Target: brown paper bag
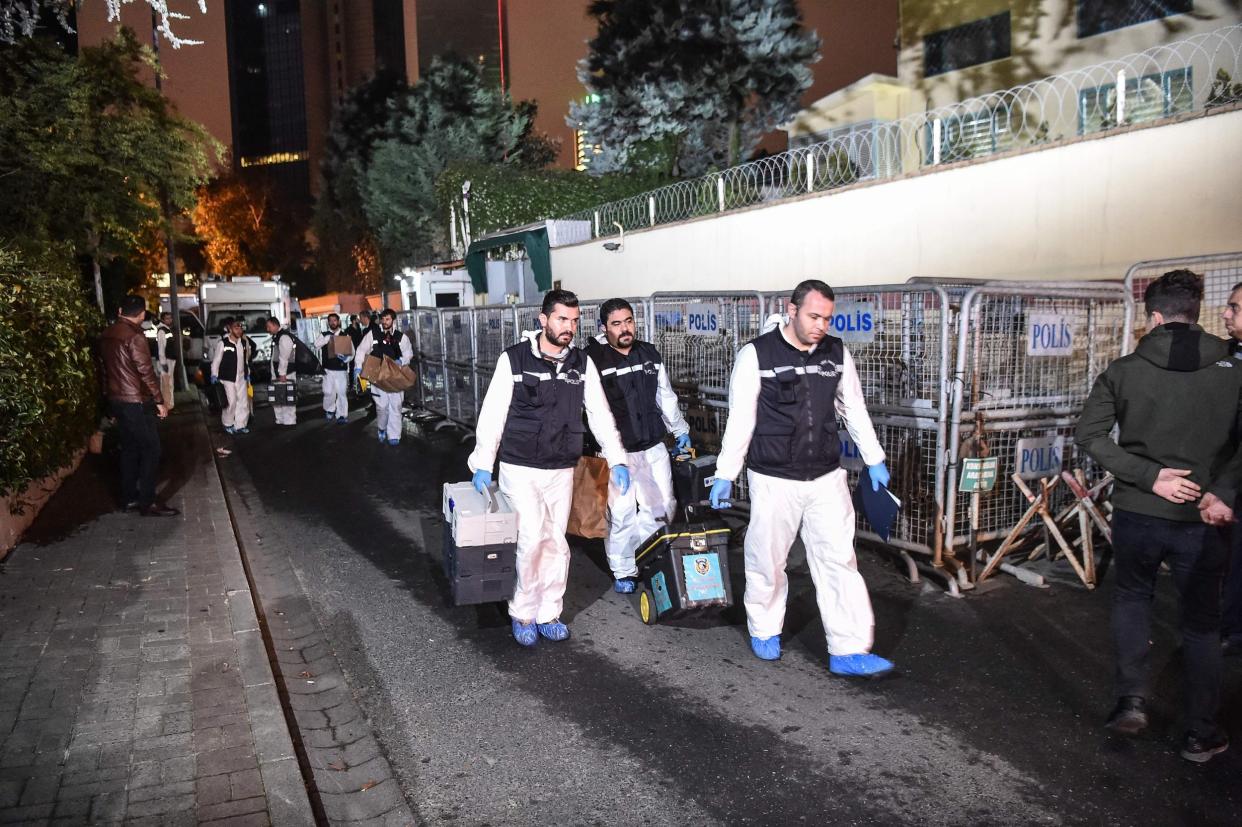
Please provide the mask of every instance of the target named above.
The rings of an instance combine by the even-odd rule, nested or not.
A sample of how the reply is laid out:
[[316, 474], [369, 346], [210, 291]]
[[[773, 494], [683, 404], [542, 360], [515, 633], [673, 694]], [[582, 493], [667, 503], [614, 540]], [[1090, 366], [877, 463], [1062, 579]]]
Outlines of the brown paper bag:
[[417, 380], [417, 376], [411, 367], [398, 365], [391, 357], [385, 356], [381, 358], [374, 356], [368, 356], [364, 362], [360, 376], [385, 391], [394, 393], [401, 392], [413, 386]]
[[579, 461], [574, 471], [573, 494], [567, 529], [567, 533], [586, 538], [604, 538], [608, 532], [607, 513], [609, 470], [606, 460], [600, 457], [584, 456]]

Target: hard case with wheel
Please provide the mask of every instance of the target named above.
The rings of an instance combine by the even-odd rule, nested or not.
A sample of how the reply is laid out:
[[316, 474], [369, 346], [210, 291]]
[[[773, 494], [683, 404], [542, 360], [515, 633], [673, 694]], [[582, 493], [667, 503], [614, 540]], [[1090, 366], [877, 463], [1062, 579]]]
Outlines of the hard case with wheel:
[[639, 584], [639, 614], [644, 623], [651, 624], [705, 610], [728, 608], [734, 604], [727, 560], [730, 530], [719, 517], [698, 514], [695, 506], [687, 508], [688, 519], [659, 529], [635, 550]]

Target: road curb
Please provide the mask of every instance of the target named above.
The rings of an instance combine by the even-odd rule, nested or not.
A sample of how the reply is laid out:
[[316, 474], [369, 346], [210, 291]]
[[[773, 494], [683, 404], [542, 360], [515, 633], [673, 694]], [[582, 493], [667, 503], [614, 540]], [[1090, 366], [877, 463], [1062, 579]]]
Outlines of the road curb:
[[221, 496], [229, 513], [234, 541], [219, 549], [221, 557], [234, 640], [239, 656], [238, 668], [245, 688], [245, 702], [261, 776], [268, 803], [270, 821], [274, 827], [302, 827], [316, 822], [284, 709], [280, 702], [267, 648], [259, 621], [259, 608], [243, 563], [241, 546], [210, 429], [200, 404], [196, 411], [212, 451], [212, 465]]

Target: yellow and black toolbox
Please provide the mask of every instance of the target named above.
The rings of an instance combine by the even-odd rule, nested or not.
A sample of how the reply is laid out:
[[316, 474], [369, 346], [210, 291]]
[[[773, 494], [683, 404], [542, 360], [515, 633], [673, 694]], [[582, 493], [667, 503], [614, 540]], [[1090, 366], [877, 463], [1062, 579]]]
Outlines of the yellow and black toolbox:
[[732, 607], [733, 598], [727, 560], [730, 530], [720, 518], [692, 507], [687, 509], [687, 519], [659, 529], [635, 550], [639, 583], [638, 602], [640, 617], [646, 625], [683, 616], [690, 613]]

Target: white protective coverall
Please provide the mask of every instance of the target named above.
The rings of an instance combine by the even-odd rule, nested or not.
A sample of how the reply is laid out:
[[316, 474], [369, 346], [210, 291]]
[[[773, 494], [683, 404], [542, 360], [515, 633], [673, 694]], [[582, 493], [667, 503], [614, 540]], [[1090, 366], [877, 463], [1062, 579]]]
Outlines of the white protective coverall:
[[[516, 590], [509, 606], [510, 617], [523, 622], [548, 623], [560, 617], [570, 561], [570, 551], [565, 535], [572, 498], [574, 468], [541, 469], [502, 462], [499, 466], [499, 487], [518, 515], [518, 537], [516, 553]], [[508, 416], [514, 384], [513, 374], [507, 354], [502, 353], [483, 401], [476, 428], [476, 447], [467, 460], [471, 472], [482, 470], [491, 473]], [[589, 427], [610, 467], [626, 464], [626, 456], [594, 363], [587, 357], [583, 401]], [[538, 356], [541, 333], [532, 331], [523, 335]]]
[[169, 350], [169, 344], [172, 337], [171, 329], [161, 323], [156, 326], [157, 356], [156, 363], [160, 380], [161, 392], [167, 408], [171, 409], [175, 406], [174, 381], [173, 372], [176, 364]]
[[[219, 384], [225, 389], [226, 403], [221, 410], [221, 422], [224, 427], [243, 428], [247, 427], [251, 411], [251, 404], [248, 392], [247, 366], [252, 355], [249, 349], [249, 342], [244, 336], [239, 340], [233, 340], [229, 334], [216, 343], [215, 351], [210, 368], [210, 375], [218, 377]], [[219, 376], [226, 341], [232, 341], [238, 347], [238, 359], [240, 363], [236, 367], [236, 378]]]
[[[323, 410], [337, 418], [348, 417], [349, 411], [347, 394], [350, 372], [352, 368], [353, 356], [343, 362], [336, 357], [331, 357], [344, 369], [329, 369], [326, 364], [323, 374]], [[314, 346], [318, 350], [322, 350], [333, 336], [347, 335], [342, 329], [326, 331], [316, 338]]]
[[[278, 335], [277, 342], [273, 344], [274, 351], [272, 355], [272, 382], [279, 381], [279, 376], [284, 376], [286, 381], [296, 383], [296, 374], [288, 372], [293, 362], [295, 346], [292, 336]], [[296, 405], [273, 405], [275, 420], [278, 425], [296, 425], [296, 410]]]
[[[639, 544], [652, 535], [660, 525], [671, 521], [676, 509], [669, 452], [665, 444], [661, 443], [642, 451], [627, 452], [627, 465], [630, 477], [630, 487], [624, 495], [616, 486], [609, 486], [608, 515], [609, 530], [604, 542], [607, 561], [616, 579], [637, 577], [635, 552]], [[671, 385], [665, 366], [662, 362], [658, 367], [656, 402], [665, 425], [675, 437], [689, 433], [689, 427], [681, 412], [677, 396]], [[605, 333], [595, 337], [605, 347], [609, 347]]]
[[[368, 387], [376, 406], [376, 419], [378, 431], [384, 433], [387, 440], [400, 440], [403, 432], [402, 407], [404, 400], [404, 392], [387, 392], [370, 383]], [[355, 365], [360, 369], [376, 342], [372, 331], [367, 331], [355, 352]], [[413, 351], [409, 336], [402, 333], [400, 340], [400, 358], [398, 362], [402, 365], [408, 365], [413, 357]]]
[[[748, 470], [750, 521], [744, 545], [746, 585], [744, 602], [751, 636], [766, 638], [781, 634], [788, 593], [786, 562], [792, 542], [801, 531], [830, 655], [848, 655], [868, 652], [872, 646], [874, 619], [865, 582], [858, 571], [854, 545], [855, 515], [845, 469], [839, 468], [809, 482], [779, 478]], [[740, 473], [754, 432], [761, 377], [755, 347], [749, 343], [739, 351], [731, 377], [729, 396], [730, 413], [717, 462], [717, 477], [733, 481]], [[836, 410], [867, 466], [886, 460], [865, 406], [855, 363], [846, 348], [836, 393]]]

